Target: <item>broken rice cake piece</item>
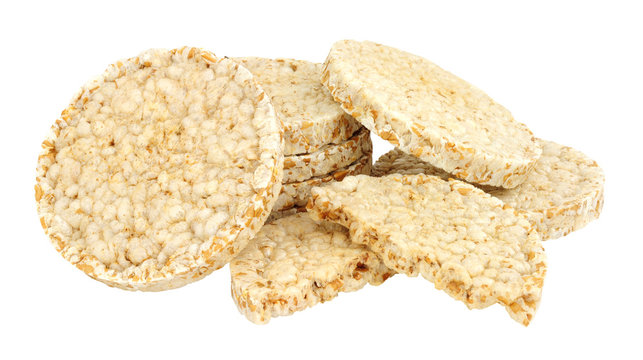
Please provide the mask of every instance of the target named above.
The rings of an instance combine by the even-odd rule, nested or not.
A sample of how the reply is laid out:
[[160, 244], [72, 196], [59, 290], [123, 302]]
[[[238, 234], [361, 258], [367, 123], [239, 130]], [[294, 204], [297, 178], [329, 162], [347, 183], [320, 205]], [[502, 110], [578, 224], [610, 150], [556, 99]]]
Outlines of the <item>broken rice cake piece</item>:
[[386, 268], [376, 256], [364, 246], [352, 243], [349, 238], [347, 228], [328, 222], [317, 223], [304, 213], [285, 217], [265, 225], [253, 240], [230, 264], [233, 298], [241, 312], [251, 321], [257, 323], [267, 323], [272, 317], [288, 315], [319, 303], [327, 301], [337, 296], [340, 291], [346, 292], [358, 290], [368, 283], [377, 286], [395, 273], [391, 270]]
[[484, 308], [495, 303], [503, 304], [511, 317], [524, 325], [529, 325], [539, 303], [546, 269], [544, 253], [538, 233], [524, 216], [495, 198], [469, 184], [455, 180], [445, 181], [435, 176], [419, 175], [392, 175], [379, 178], [360, 175], [347, 177], [343, 181], [312, 189], [312, 196], [307, 206], [310, 216], [315, 219], [333, 221], [349, 228], [352, 241], [369, 247], [392, 270], [412, 276], [420, 274], [453, 297], [464, 302], [471, 309]]
[[[524, 211], [528, 218], [540, 233], [543, 240], [554, 239], [568, 234], [583, 227], [600, 216], [603, 204], [604, 173], [597, 163], [578, 150], [549, 141], [538, 139], [542, 146], [543, 153], [530, 173], [522, 184], [512, 189], [507, 189], [485, 186], [478, 187], [519, 211]], [[394, 149], [380, 157], [373, 167], [373, 176], [382, 176], [392, 174], [422, 174], [435, 175], [447, 180], [451, 175], [436, 167], [398, 149]]]

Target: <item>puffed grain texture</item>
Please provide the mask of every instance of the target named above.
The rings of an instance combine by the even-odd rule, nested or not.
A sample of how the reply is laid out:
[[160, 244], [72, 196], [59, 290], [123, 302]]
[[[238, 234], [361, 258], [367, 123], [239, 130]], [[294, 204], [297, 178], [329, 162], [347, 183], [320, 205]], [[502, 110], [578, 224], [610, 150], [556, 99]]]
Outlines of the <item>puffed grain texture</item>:
[[281, 211], [296, 207], [306, 206], [313, 187], [320, 186], [326, 183], [337, 181], [342, 181], [343, 178], [350, 175], [370, 174], [372, 167], [372, 154], [362, 156], [359, 160], [347, 167], [335, 171], [329, 174], [319, 176], [300, 182], [291, 183], [282, 185], [282, 188], [276, 203], [273, 208], [273, 211]]
[[531, 321], [539, 303], [546, 269], [544, 252], [538, 234], [524, 216], [501, 201], [464, 182], [456, 180], [445, 181], [435, 176], [419, 175], [391, 175], [378, 178], [359, 175], [347, 177], [342, 181], [313, 189], [307, 212], [313, 219], [333, 221], [349, 228], [352, 241], [366, 245], [382, 259], [387, 267], [410, 276], [421, 275], [456, 299], [463, 301], [470, 308], [484, 308], [495, 303], [502, 304], [513, 319], [526, 326]]
[[366, 127], [394, 145], [464, 180], [480, 184], [512, 188], [523, 182], [541, 153], [532, 133], [525, 125], [515, 121], [509, 111], [492, 100], [488, 95], [459, 78], [421, 57], [376, 43], [345, 40], [334, 44], [325, 62], [321, 81], [345, 110]]
[[249, 71], [230, 60], [217, 58], [211, 53], [201, 49], [185, 47], [173, 50], [148, 50], [137, 57], [114, 63], [98, 78], [86, 84], [55, 123], [38, 159], [35, 193], [41, 224], [58, 252], [87, 275], [108, 285], [129, 290], [159, 291], [179, 287], [201, 278], [229, 262], [257, 232], [269, 214], [281, 187], [283, 160], [283, 130], [268, 97], [255, 81]]
[[[500, 199], [508, 205], [525, 213], [530, 221], [540, 233], [543, 240], [559, 238], [583, 227], [600, 216], [603, 204], [604, 173], [597, 163], [578, 150], [549, 141], [538, 139], [543, 149], [542, 155], [523, 183], [514, 189], [507, 189], [485, 186], [478, 186], [484, 191]], [[396, 148], [379, 158], [373, 167], [372, 176], [382, 176], [392, 174], [425, 174], [438, 176], [445, 180], [449, 178], [450, 174]]]
[[310, 154], [293, 155], [284, 157], [284, 174], [283, 183], [300, 182], [320, 175], [327, 174], [347, 166], [360, 159], [363, 155], [372, 154], [372, 144], [369, 131], [365, 128], [362, 128], [351, 138], [339, 144], [329, 144]]
[[288, 315], [334, 298], [341, 292], [355, 291], [367, 284], [378, 285], [394, 274], [370, 251], [364, 246], [352, 243], [349, 238], [347, 229], [336, 224], [325, 222], [317, 223], [304, 214], [299, 214], [280, 219], [265, 225], [253, 240], [230, 264], [233, 298], [239, 310], [251, 321], [258, 324], [267, 323], [273, 317]]
[[322, 65], [301, 60], [285, 59], [270, 59], [254, 57], [233, 59], [251, 71], [269, 96], [279, 117], [284, 125], [285, 144], [284, 155], [291, 155], [309, 153], [313, 152], [328, 144], [338, 144], [350, 138], [361, 126], [356, 120], [342, 110], [319, 80]]

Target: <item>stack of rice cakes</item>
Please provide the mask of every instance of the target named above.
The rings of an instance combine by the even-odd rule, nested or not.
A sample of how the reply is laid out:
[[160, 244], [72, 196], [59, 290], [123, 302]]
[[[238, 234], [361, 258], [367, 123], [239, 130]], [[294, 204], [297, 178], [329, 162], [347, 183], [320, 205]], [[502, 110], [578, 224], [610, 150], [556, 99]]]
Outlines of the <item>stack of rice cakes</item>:
[[284, 128], [284, 173], [281, 192], [274, 207], [269, 221], [285, 216], [304, 211], [312, 187], [335, 181], [340, 181], [347, 175], [370, 174], [372, 161], [372, 145], [369, 131], [341, 108], [334, 100], [326, 88], [320, 82], [322, 65], [301, 60], [248, 57], [233, 59], [250, 70], [270, 98], [278, 117], [282, 121]]
[[[88, 84], [57, 121], [39, 159], [36, 197], [42, 225], [58, 251], [78, 268], [99, 281], [128, 290], [157, 291], [180, 287], [230, 263], [233, 299], [241, 312], [254, 323], [267, 323], [272, 317], [288, 315], [368, 284], [377, 286], [395, 274], [419, 275], [473, 310], [499, 303], [515, 321], [528, 326], [539, 305], [547, 267], [542, 241], [567, 235], [599, 217], [603, 203], [604, 173], [597, 163], [575, 149], [535, 137], [528, 128], [479, 89], [421, 57], [372, 42], [340, 41], [333, 45], [324, 65], [297, 60], [253, 58], [221, 59], [202, 49], [153, 50], [111, 66], [100, 80]], [[371, 131], [396, 147], [372, 165]], [[94, 167], [102, 173], [83, 174]], [[186, 91], [191, 106], [183, 106]], [[78, 162], [89, 164], [81, 171]]]
[[[240, 310], [252, 321], [262, 323], [275, 316], [286, 315], [336, 296], [338, 291], [354, 291], [369, 283], [376, 286], [394, 273], [421, 276], [471, 309], [481, 309], [497, 303], [503, 306], [514, 320], [526, 326], [532, 321], [540, 302], [546, 271], [546, 262], [542, 241], [563, 236], [597, 218], [602, 208], [604, 175], [597, 163], [574, 149], [536, 138], [525, 125], [516, 121], [510, 112], [477, 88], [421, 57], [372, 42], [340, 41], [333, 46], [323, 67], [321, 81], [341, 108], [370, 130], [397, 148], [381, 157], [374, 166], [372, 176], [347, 176], [341, 181], [314, 186], [307, 206], [308, 216], [322, 225], [304, 236], [296, 231], [308, 221], [297, 214], [266, 225], [251, 243], [231, 264], [233, 296]], [[378, 259], [365, 267], [346, 251], [347, 243], [327, 240], [333, 237], [329, 224], [342, 225], [348, 232], [353, 248]], [[329, 256], [338, 256], [335, 267], [329, 268], [324, 261], [314, 259], [322, 249]], [[300, 246], [293, 246], [286, 239], [299, 236]], [[309, 242], [314, 242], [320, 251], [311, 250]], [[392, 273], [382, 272], [382, 265]], [[334, 292], [326, 293], [330, 285]]]

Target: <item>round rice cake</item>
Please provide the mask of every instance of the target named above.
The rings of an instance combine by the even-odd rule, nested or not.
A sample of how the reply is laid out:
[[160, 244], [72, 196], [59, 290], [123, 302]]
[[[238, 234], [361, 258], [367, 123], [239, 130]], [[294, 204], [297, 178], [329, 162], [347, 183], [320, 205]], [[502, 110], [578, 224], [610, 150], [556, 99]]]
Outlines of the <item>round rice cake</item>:
[[35, 193], [41, 224], [57, 250], [62, 256], [91, 277], [108, 285], [130, 290], [158, 291], [179, 287], [201, 278], [229, 262], [259, 230], [268, 216], [281, 188], [283, 160], [283, 129], [267, 96], [248, 70], [229, 60], [197, 48], [185, 47], [173, 50], [149, 50], [136, 57], [113, 64], [97, 79], [86, 84], [54, 124], [50, 135], [42, 144], [43, 151], [39, 157]]
[[283, 183], [300, 182], [313, 177], [328, 173], [347, 166], [361, 158], [363, 155], [372, 153], [372, 143], [370, 137], [370, 133], [366, 128], [362, 128], [349, 139], [339, 144], [328, 144], [311, 154], [293, 155], [284, 157], [284, 172]]
[[357, 176], [346, 177], [343, 181], [312, 189], [311, 199], [307, 206], [308, 213], [314, 220], [329, 220], [349, 228], [352, 241], [367, 246], [391, 269], [410, 276], [421, 275], [454, 298], [463, 302], [471, 309], [481, 309], [496, 303], [502, 304], [513, 319], [527, 326], [535, 313], [540, 300], [543, 282], [546, 270], [544, 250], [538, 233], [522, 213], [506, 205], [500, 200], [465, 182], [454, 180], [445, 181], [436, 176], [395, 174], [383, 177]]
[[404, 151], [412, 154], [466, 181], [488, 185], [512, 188], [522, 183], [542, 152], [532, 133], [525, 125], [514, 120], [509, 111], [492, 100], [488, 95], [459, 78], [421, 57], [376, 43], [346, 40], [334, 43], [324, 65], [322, 83], [329, 89], [335, 100], [341, 103], [343, 109], [376, 134]]
[[372, 167], [372, 154], [368, 154], [363, 156], [357, 161], [349, 166], [335, 171], [329, 174], [316, 177], [299, 182], [284, 184], [282, 186], [281, 192], [272, 211], [281, 211], [306, 205], [310, 196], [310, 192], [312, 188], [329, 182], [340, 181], [345, 177], [351, 175], [366, 174], [370, 174]]
[[277, 113], [284, 126], [285, 143], [284, 154], [291, 155], [311, 153], [328, 144], [338, 144], [350, 138], [361, 126], [356, 120], [343, 111], [320, 81], [322, 65], [306, 61], [289, 59], [270, 59], [254, 57], [233, 59], [251, 71], [270, 97]]
[[239, 310], [251, 321], [258, 324], [267, 323], [273, 317], [288, 315], [334, 298], [341, 292], [357, 291], [368, 283], [377, 286], [395, 273], [386, 267], [376, 256], [364, 246], [351, 243], [347, 228], [328, 222], [317, 223], [304, 214], [299, 214], [280, 219], [265, 225], [252, 241], [230, 264], [232, 296]]
[[[485, 186], [478, 186], [484, 191], [496, 197], [517, 210], [524, 211], [529, 219], [540, 233], [543, 240], [559, 238], [581, 228], [599, 217], [603, 204], [604, 173], [595, 161], [575, 149], [549, 141], [538, 139], [543, 149], [541, 156], [525, 181], [516, 188], [507, 189]], [[372, 176], [382, 176], [392, 174], [425, 174], [438, 176], [446, 180], [451, 175], [397, 148], [379, 158], [373, 167]]]

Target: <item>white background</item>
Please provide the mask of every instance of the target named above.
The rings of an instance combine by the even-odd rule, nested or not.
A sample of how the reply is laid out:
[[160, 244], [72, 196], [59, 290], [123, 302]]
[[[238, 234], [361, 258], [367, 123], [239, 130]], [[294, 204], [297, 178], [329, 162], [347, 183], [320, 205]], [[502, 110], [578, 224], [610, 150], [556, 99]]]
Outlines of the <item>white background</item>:
[[[602, 4], [537, 1], [531, 5], [479, 2], [434, 5], [393, 0], [382, 4], [323, 1], [279, 3], [267, 0], [256, 4], [240, 1], [192, 3], [177, 1], [170, 4], [109, 1], [101, 5], [90, 1], [65, 4], [57, 1], [0, 5], [2, 127], [0, 138], [2, 274], [0, 358], [187, 358], [191, 357], [320, 358], [490, 358], [641, 357], [643, 282], [641, 214], [643, 70], [641, 10], [636, 4], [607, 1]], [[33, 193], [37, 155], [45, 133], [78, 88], [110, 63], [152, 47], [172, 48], [184, 45], [204, 47], [221, 56], [289, 57], [322, 62], [333, 41], [346, 38], [376, 41], [422, 55], [481, 88], [512, 111], [516, 119], [527, 124], [537, 136], [577, 148], [599, 162], [607, 174], [605, 206], [601, 218], [568, 237], [545, 243], [549, 266], [541, 306], [531, 325], [526, 328], [511, 320], [500, 305], [472, 312], [422, 279], [398, 275], [379, 287], [368, 287], [288, 317], [273, 319], [269, 326], [255, 326], [238, 313], [230, 296], [229, 271], [226, 267], [203, 280], [180, 289], [159, 293], [134, 293], [110, 288], [85, 276], [56, 253], [38, 224]], [[376, 158], [391, 146], [375, 138]]]

